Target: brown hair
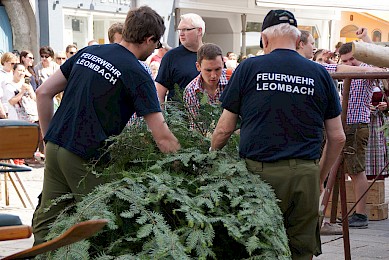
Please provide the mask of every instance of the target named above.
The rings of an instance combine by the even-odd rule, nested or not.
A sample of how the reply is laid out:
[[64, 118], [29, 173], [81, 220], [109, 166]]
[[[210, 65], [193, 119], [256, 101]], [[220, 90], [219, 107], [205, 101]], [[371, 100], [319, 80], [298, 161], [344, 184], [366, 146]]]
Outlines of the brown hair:
[[114, 42], [114, 37], [115, 33], [123, 34], [123, 23], [119, 22], [116, 22], [111, 25], [108, 30], [108, 34], [109, 42], [112, 43]]
[[39, 51], [40, 55], [44, 54], [48, 54], [51, 58], [54, 58], [54, 53], [53, 49], [49, 46], [42, 46]]
[[341, 45], [341, 48], [340, 46], [338, 53], [339, 51], [339, 55], [342, 55], [350, 53], [352, 50], [352, 43], [350, 42], [346, 43], [345, 43]]
[[78, 50], [77, 46], [73, 44], [69, 44], [66, 48], [66, 50], [65, 48], [66, 52], [69, 52], [69, 49], [74, 48], [77, 50]]
[[315, 61], [316, 61], [319, 55], [323, 53], [324, 49], [317, 49], [314, 53], [312, 60]]
[[[308, 39], [311, 34], [309, 31], [304, 30], [300, 30], [301, 33], [299, 42], [303, 42], [301, 43], [306, 44], [308, 43]], [[297, 49], [299, 49], [299, 43], [297, 46]]]
[[154, 10], [147, 6], [143, 6], [135, 9], [131, 9], [128, 13], [124, 24], [123, 33], [123, 40], [130, 43], [136, 43], [140, 44], [144, 42], [146, 37], [154, 36], [155, 41], [159, 40], [164, 33], [165, 29], [164, 21], [160, 15]]
[[36, 76], [35, 72], [33, 68], [33, 66], [26, 66], [23, 61], [22, 57], [26, 58], [28, 54], [32, 54], [32, 52], [28, 50], [23, 50], [22, 52], [21, 50], [20, 57], [20, 61], [26, 68], [31, 75], [34, 76], [35, 81], [38, 86], [38, 80]]
[[335, 45], [335, 49], [336, 47], [337, 49], [340, 48], [343, 44], [343, 42], [339, 42]]
[[216, 59], [217, 56], [220, 56], [222, 59], [222, 52], [221, 48], [217, 45], [212, 43], [206, 43], [201, 46], [197, 52], [197, 61], [200, 65], [203, 59], [209, 60], [213, 60]]

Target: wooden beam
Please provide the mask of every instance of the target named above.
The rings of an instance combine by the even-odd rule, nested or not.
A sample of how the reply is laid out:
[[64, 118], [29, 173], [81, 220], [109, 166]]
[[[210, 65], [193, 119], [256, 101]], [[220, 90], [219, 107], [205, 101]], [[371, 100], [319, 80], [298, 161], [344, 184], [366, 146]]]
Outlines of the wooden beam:
[[359, 72], [355, 72], [351, 73], [332, 73], [330, 74], [333, 79], [357, 79], [389, 79], [389, 72], [367, 72], [363, 73]]
[[354, 58], [365, 63], [373, 65], [379, 67], [389, 67], [389, 48], [381, 46], [371, 43], [360, 42], [354, 41], [352, 44], [352, 50]]

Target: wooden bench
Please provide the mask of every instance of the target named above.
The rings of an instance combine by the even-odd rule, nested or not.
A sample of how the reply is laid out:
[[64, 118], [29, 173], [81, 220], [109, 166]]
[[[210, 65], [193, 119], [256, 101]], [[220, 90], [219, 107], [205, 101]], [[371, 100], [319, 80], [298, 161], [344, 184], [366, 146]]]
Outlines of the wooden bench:
[[[12, 159], [18, 158], [32, 158], [37, 148], [39, 140], [39, 128], [37, 124], [19, 120], [12, 120], [2, 119], [0, 122], [0, 160], [4, 160], [0, 164], [0, 171], [4, 176], [4, 194], [6, 206], [10, 205], [8, 189], [8, 179], [15, 189], [19, 198], [21, 201], [24, 207], [27, 207], [22, 195], [15, 180], [17, 180], [21, 189], [24, 193], [31, 207], [34, 208], [30, 198], [17, 172], [24, 172], [33, 170], [30, 167], [15, 165]], [[1, 188], [0, 190], [0, 196], [1, 194]]]
[[[39, 139], [39, 129], [37, 124], [29, 123], [24, 121], [10, 120], [0, 120], [0, 160], [9, 160], [4, 162], [0, 162], [0, 173], [4, 174], [6, 183], [7, 179], [11, 180], [24, 206], [25, 204], [16, 185], [9, 173], [14, 173], [22, 187], [28, 199], [30, 199], [17, 173], [32, 170], [30, 167], [14, 165], [11, 160], [14, 158], [32, 158], [37, 148]], [[92, 236], [102, 229], [108, 221], [104, 219], [91, 220], [78, 223], [69, 228], [64, 234], [56, 238], [41, 244], [4, 258], [2, 259], [21, 259], [28, 258], [74, 243]], [[10, 226], [0, 227], [0, 241], [29, 238], [32, 234], [32, 228], [27, 225]], [[8, 197], [8, 192], [6, 188], [5, 196], [7, 205], [9, 204]], [[29, 200], [31, 205], [32, 206], [31, 200]]]
[[[108, 220], [102, 219], [95, 220], [90, 220], [82, 222], [76, 224], [71, 227], [60, 236], [56, 238], [46, 242], [14, 254], [2, 259], [23, 259], [37, 256], [37, 255], [52, 251], [64, 246], [83, 240], [92, 236], [98, 232], [107, 224]], [[29, 238], [31, 235], [31, 227], [23, 225], [18, 226], [0, 227], [0, 238], [8, 237], [10, 239], [16, 239]]]

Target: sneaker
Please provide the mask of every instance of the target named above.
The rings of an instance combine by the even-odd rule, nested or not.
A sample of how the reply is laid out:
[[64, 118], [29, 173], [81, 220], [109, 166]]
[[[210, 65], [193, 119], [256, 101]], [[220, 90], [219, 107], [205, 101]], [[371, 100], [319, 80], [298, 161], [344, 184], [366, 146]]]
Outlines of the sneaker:
[[342, 226], [341, 226], [337, 224], [326, 222], [324, 222], [324, 223], [320, 230], [320, 235], [341, 235], [343, 234], [342, 230]]
[[361, 214], [354, 212], [354, 213], [349, 219], [349, 227], [352, 228], [359, 228], [361, 229], [368, 228], [368, 219], [367, 215], [363, 214]]
[[[336, 223], [340, 224], [341, 226], [342, 222], [342, 217], [337, 217], [336, 219]], [[348, 216], [348, 220], [350, 223], [350, 221], [354, 215], [355, 214], [356, 214], [355, 210], [351, 215]]]
[[36, 160], [35, 158], [27, 158], [29, 159], [25, 159], [25, 165], [32, 167], [42, 167], [44, 164], [44, 162]]

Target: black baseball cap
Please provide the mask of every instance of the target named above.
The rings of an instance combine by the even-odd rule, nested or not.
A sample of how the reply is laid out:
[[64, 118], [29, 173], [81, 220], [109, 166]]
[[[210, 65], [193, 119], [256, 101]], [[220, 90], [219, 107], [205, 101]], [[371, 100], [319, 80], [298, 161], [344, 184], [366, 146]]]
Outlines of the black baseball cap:
[[[262, 30], [260, 31], [263, 31], [268, 28], [282, 23], [288, 23], [293, 26], [297, 27], [297, 22], [293, 14], [287, 10], [283, 10], [279, 9], [280, 10], [273, 10], [269, 11], [269, 12], [264, 19], [262, 26]], [[262, 39], [261, 39], [260, 43], [260, 47], [263, 48]]]

